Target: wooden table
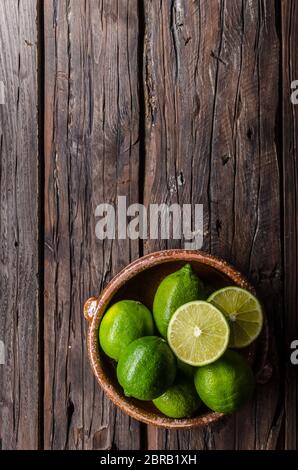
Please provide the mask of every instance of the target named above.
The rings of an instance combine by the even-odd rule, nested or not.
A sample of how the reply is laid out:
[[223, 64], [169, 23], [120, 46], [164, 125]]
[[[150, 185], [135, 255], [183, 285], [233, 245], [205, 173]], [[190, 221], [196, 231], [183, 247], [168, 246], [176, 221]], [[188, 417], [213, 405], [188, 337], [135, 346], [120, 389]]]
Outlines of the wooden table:
[[[290, 341], [297, 339], [298, 225], [298, 150], [297, 143], [298, 107], [290, 102], [291, 82], [298, 78], [298, 6], [295, 0], [110, 0], [0, 0], [0, 80], [4, 83], [5, 103], [0, 106], [0, 340], [5, 343], [6, 363], [0, 366], [0, 448], [7, 449], [296, 449], [298, 440], [297, 369], [290, 365]], [[90, 295], [98, 293], [113, 275], [132, 260], [151, 251], [179, 246], [179, 242], [117, 240], [100, 242], [95, 235], [95, 207], [102, 202], [114, 203], [118, 195], [127, 195], [129, 203], [204, 203], [204, 250], [225, 258], [246, 274], [256, 287], [268, 314], [271, 332], [270, 359], [274, 367], [273, 379], [267, 384], [258, 387], [255, 400], [219, 425], [200, 430], [180, 432], [157, 431], [131, 420], [105, 399], [94, 379], [89, 366], [85, 344], [87, 327], [82, 314], [83, 303]]]

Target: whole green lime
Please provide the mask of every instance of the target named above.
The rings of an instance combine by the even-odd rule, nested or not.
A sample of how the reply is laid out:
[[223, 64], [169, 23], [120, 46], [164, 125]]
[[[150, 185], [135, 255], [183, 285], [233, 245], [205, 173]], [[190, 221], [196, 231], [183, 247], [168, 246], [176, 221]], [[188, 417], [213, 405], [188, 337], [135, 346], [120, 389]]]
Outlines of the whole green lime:
[[187, 418], [192, 416], [197, 411], [201, 404], [201, 401], [197, 393], [193, 382], [182, 376], [178, 376], [173, 385], [162, 395], [153, 401], [154, 405], [165, 415], [171, 418]]
[[152, 400], [163, 394], [173, 383], [176, 375], [176, 360], [166, 341], [159, 337], [153, 336], [147, 336], [136, 340], [126, 347], [120, 357], [117, 368], [117, 377], [120, 384], [123, 388], [126, 396], [136, 398], [142, 400]]
[[199, 299], [203, 290], [202, 283], [193, 271], [190, 264], [187, 264], [179, 270], [165, 277], [159, 286], [156, 292], [153, 305], [153, 313], [156, 325], [161, 335], [165, 338], [167, 338], [167, 331], [170, 320], [175, 311], [182, 305], [189, 302]]
[[123, 349], [136, 339], [148, 335], [152, 335], [154, 332], [154, 325], [152, 315], [148, 308], [141, 303], [133, 300], [122, 300], [111, 306], [105, 314], [100, 325], [99, 332], [99, 339], [101, 347], [108, 356], [118, 361], [121, 353]]
[[227, 350], [221, 358], [214, 363], [198, 368], [195, 374], [195, 387], [201, 399], [207, 407], [216, 412], [231, 413], [237, 410], [247, 401], [251, 398], [254, 388], [254, 376], [252, 371], [243, 356], [231, 350]]

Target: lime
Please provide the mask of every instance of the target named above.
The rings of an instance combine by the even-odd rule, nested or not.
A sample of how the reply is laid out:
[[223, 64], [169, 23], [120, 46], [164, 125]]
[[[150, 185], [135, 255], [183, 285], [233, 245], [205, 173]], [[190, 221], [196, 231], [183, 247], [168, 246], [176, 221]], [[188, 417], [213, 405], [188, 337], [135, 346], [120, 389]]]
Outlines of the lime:
[[229, 339], [229, 326], [225, 317], [218, 308], [205, 301], [194, 301], [181, 306], [174, 314], [169, 324], [168, 331], [168, 342], [173, 351], [180, 360], [194, 366], [200, 366], [214, 362], [224, 353], [228, 345]]
[[256, 339], [262, 330], [263, 322], [263, 318], [262, 309], [260, 304], [256, 297], [246, 290], [237, 287], [231, 286], [219, 290], [212, 294], [207, 300], [219, 308], [228, 319], [230, 326], [230, 338], [229, 347], [236, 348], [246, 347]]
[[190, 264], [187, 264], [179, 270], [165, 277], [159, 286], [156, 292], [153, 305], [153, 313], [156, 325], [161, 335], [165, 338], [167, 337], [167, 331], [170, 319], [178, 307], [188, 302], [198, 299], [203, 288], [200, 280], [193, 272]]
[[118, 361], [121, 351], [133, 341], [138, 338], [148, 335], [152, 335], [154, 332], [154, 327], [152, 314], [144, 305], [139, 302], [131, 300], [122, 300], [111, 306], [105, 314], [100, 325], [99, 332], [99, 338], [100, 344], [104, 352], [110, 357]]
[[178, 376], [174, 383], [166, 392], [156, 399], [153, 402], [157, 409], [170, 418], [185, 418], [190, 417], [197, 411], [201, 404], [201, 402], [196, 391], [193, 381], [188, 380], [184, 377]]
[[193, 380], [193, 379], [196, 369], [195, 367], [183, 362], [179, 359], [177, 359], [177, 370], [186, 377]]
[[126, 396], [130, 396], [142, 400], [152, 400], [163, 394], [173, 383], [176, 375], [176, 360], [171, 350], [165, 340], [159, 337], [153, 336], [147, 336], [136, 340], [126, 347], [120, 357], [117, 368], [117, 377], [120, 384], [123, 388]]
[[254, 377], [251, 369], [243, 357], [238, 353], [229, 349], [219, 360], [214, 363], [197, 369], [195, 376], [195, 385], [198, 393], [201, 399], [207, 407], [216, 412], [229, 413], [233, 412], [239, 409], [252, 395], [254, 387]]

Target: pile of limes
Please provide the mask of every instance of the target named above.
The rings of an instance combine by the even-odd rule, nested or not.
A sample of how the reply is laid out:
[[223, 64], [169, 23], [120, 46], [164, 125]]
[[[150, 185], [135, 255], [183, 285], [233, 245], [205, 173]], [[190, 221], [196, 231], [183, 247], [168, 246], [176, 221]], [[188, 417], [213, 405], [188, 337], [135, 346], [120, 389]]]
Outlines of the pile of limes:
[[252, 343], [260, 333], [263, 325], [263, 316], [260, 304], [256, 297], [246, 290], [233, 286], [224, 288], [212, 293], [206, 301], [205, 288], [188, 263], [179, 270], [165, 277], [157, 289], [153, 304], [153, 313], [142, 303], [132, 300], [123, 300], [111, 306], [105, 314], [99, 328], [99, 342], [104, 353], [117, 362], [117, 378], [126, 396], [142, 400], [153, 401], [154, 405], [165, 415], [172, 418], [180, 418], [191, 417], [203, 403], [213, 411], [228, 413], [235, 411], [251, 397], [254, 387], [254, 375], [243, 356], [229, 348], [243, 348]]

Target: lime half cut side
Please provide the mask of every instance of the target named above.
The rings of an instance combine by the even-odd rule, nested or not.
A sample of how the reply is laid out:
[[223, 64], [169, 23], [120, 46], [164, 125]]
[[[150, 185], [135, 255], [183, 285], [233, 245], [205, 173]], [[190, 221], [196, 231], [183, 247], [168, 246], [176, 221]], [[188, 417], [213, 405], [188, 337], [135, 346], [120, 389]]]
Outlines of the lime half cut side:
[[170, 321], [168, 329], [168, 341], [171, 348], [175, 354], [181, 361], [194, 366], [201, 366], [209, 364], [220, 358], [227, 348], [230, 334], [229, 325], [225, 317], [218, 308], [207, 302], [203, 301], [194, 301], [185, 304], [177, 309]]
[[242, 348], [247, 346], [255, 340], [261, 332], [263, 324], [263, 317], [262, 308], [257, 298], [248, 291], [238, 287], [231, 286], [219, 290], [212, 294], [208, 299], [208, 301], [221, 310], [229, 322], [231, 331], [230, 338], [229, 347], [236, 348]]

